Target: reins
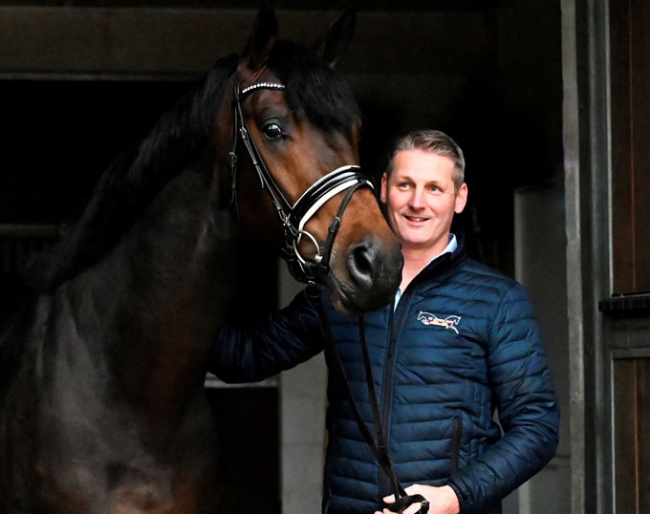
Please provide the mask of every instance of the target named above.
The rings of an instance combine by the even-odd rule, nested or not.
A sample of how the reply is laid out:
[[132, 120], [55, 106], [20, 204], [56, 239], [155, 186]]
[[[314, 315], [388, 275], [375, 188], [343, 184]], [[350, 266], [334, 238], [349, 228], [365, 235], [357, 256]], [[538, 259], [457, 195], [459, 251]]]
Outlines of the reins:
[[[361, 187], [375, 188], [372, 183], [357, 165], [346, 165], [333, 170], [310, 186], [293, 206], [287, 199], [273, 178], [251, 139], [242, 108], [243, 99], [251, 93], [262, 89], [285, 90], [285, 84], [266, 82], [255, 83], [240, 91], [238, 80], [235, 79], [233, 96], [234, 112], [234, 133], [232, 146], [229, 156], [229, 162], [231, 185], [231, 203], [236, 207], [237, 141], [241, 140], [260, 180], [261, 188], [267, 190], [284, 230], [285, 240], [280, 252], [282, 258], [286, 261], [293, 276], [299, 281], [310, 284], [325, 281], [329, 271], [329, 263], [334, 241], [340, 225], [342, 215], [354, 192]], [[347, 191], [341, 202], [337, 213], [329, 227], [327, 238], [322, 248], [314, 236], [304, 229], [306, 224], [327, 201], [343, 191]], [[311, 259], [304, 258], [298, 249], [302, 238], [306, 238], [316, 248], [316, 256]]]
[[[231, 203], [236, 207], [237, 141], [241, 140], [259, 178], [262, 189], [266, 189], [284, 229], [285, 239], [281, 254], [295, 279], [308, 284], [308, 292], [320, 308], [322, 324], [326, 335], [326, 350], [337, 365], [345, 391], [357, 424], [379, 464], [391, 481], [396, 500], [389, 509], [401, 514], [411, 503], [422, 503], [419, 514], [427, 514], [428, 502], [420, 495], [407, 495], [397, 478], [381, 425], [369, 358], [363, 316], [359, 320], [360, 334], [366, 378], [376, 431], [376, 442], [361, 417], [355, 402], [338, 353], [334, 345], [330, 327], [327, 321], [325, 310], [318, 296], [318, 283], [324, 283], [329, 272], [329, 262], [335, 238], [340, 226], [342, 216], [354, 192], [361, 187], [367, 187], [374, 190], [374, 186], [358, 165], [348, 165], [335, 169], [311, 185], [293, 205], [287, 199], [273, 178], [259, 154], [250, 136], [242, 108], [242, 102], [248, 94], [263, 89], [282, 91], [286, 86], [280, 83], [262, 82], [253, 84], [240, 91], [239, 81], [235, 78], [233, 95], [234, 115], [234, 134], [229, 159], [231, 186]], [[330, 225], [324, 245], [320, 246], [316, 238], [305, 229], [305, 225], [327, 201], [345, 190], [345, 194]], [[312, 259], [305, 259], [297, 247], [304, 236], [316, 247], [316, 256]]]
[[330, 361], [336, 363], [336, 370], [339, 374], [347, 400], [359, 429], [380, 466], [390, 481], [396, 501], [387, 508], [392, 511], [401, 514], [405, 509], [414, 503], [421, 503], [421, 507], [416, 514], [427, 514], [429, 507], [429, 503], [421, 494], [408, 495], [400, 483], [388, 450], [388, 445], [381, 420], [374, 383], [365, 331], [365, 321], [363, 316], [359, 316], [359, 335], [363, 358], [368, 397], [371, 407], [375, 429], [375, 439], [361, 416], [353, 396], [339, 353], [336, 349], [325, 309], [320, 298], [315, 298], [315, 302], [319, 309], [323, 328], [325, 335], [325, 350], [330, 357]]

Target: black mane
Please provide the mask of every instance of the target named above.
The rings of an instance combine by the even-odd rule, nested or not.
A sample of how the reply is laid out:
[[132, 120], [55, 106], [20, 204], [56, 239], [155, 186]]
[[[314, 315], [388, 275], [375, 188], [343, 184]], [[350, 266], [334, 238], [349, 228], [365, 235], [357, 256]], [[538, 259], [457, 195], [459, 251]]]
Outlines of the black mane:
[[29, 266], [25, 279], [33, 288], [43, 291], [50, 291], [101, 257], [130, 226], [140, 213], [170, 179], [198, 156], [213, 130], [215, 112], [222, 95], [226, 80], [235, 70], [238, 58], [233, 55], [217, 61], [213, 69], [168, 111], [164, 114], [145, 138], [122, 152], [113, 162], [99, 180], [92, 197], [81, 218], [53, 249], [37, 256]]

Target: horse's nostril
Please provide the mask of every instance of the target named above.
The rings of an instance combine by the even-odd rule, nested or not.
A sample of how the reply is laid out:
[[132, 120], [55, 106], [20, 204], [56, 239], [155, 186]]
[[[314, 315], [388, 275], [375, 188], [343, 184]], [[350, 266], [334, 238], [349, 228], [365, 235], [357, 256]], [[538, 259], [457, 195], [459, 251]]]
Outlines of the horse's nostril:
[[368, 286], [372, 284], [373, 280], [376, 256], [376, 250], [373, 244], [360, 244], [351, 251], [348, 264], [350, 274], [354, 281], [359, 285], [364, 285]]
[[398, 244], [374, 236], [370, 236], [365, 238], [358, 244], [350, 248], [346, 259], [348, 278], [343, 285], [348, 295], [346, 309], [353, 313], [368, 312], [385, 306], [391, 302], [399, 285], [402, 265], [402, 255]]

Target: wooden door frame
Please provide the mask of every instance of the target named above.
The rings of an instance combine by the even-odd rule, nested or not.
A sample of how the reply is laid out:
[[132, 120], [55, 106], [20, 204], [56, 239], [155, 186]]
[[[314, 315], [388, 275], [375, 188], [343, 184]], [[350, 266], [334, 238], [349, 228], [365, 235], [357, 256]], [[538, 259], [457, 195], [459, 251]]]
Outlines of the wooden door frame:
[[616, 425], [616, 399], [615, 366], [623, 359], [650, 359], [650, 330], [648, 322], [647, 298], [642, 302], [613, 296], [617, 289], [614, 279], [625, 275], [626, 260], [613, 250], [614, 238], [626, 237], [627, 233], [620, 235], [616, 228], [623, 210], [616, 202], [624, 201], [613, 189], [613, 158], [617, 166], [621, 165], [619, 143], [616, 130], [630, 113], [621, 113], [621, 105], [612, 105], [612, 87], [620, 87], [612, 80], [616, 67], [611, 49], [609, 0], [562, 0], [563, 34], [565, 177], [567, 208], [567, 244], [571, 389], [572, 513], [577, 514], [613, 514], [616, 510], [616, 444], [621, 442], [620, 427]]
[[607, 62], [607, 0], [562, 0], [563, 34], [563, 48], [565, 185], [567, 206], [567, 283], [570, 355], [571, 408], [569, 413], [571, 430], [572, 508], [574, 514], [610, 514], [612, 510], [611, 494], [613, 479], [611, 472], [612, 456], [611, 401], [611, 373], [604, 344], [604, 318], [598, 308], [601, 299], [609, 296], [611, 289], [611, 273], [609, 181], [610, 165], [609, 137], [610, 129], [608, 95], [609, 73]]

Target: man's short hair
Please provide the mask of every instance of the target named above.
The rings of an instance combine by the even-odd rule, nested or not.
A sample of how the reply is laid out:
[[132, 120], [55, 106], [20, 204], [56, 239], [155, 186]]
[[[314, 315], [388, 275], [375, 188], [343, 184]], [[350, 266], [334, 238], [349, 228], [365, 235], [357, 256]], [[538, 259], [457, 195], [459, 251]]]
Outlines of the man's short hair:
[[465, 160], [463, 152], [459, 145], [449, 136], [442, 131], [434, 130], [416, 130], [397, 140], [387, 166], [386, 173], [389, 177], [393, 170], [395, 155], [402, 151], [415, 149], [424, 151], [451, 158], [454, 164], [454, 172], [452, 177], [456, 191], [463, 184], [465, 171]]

